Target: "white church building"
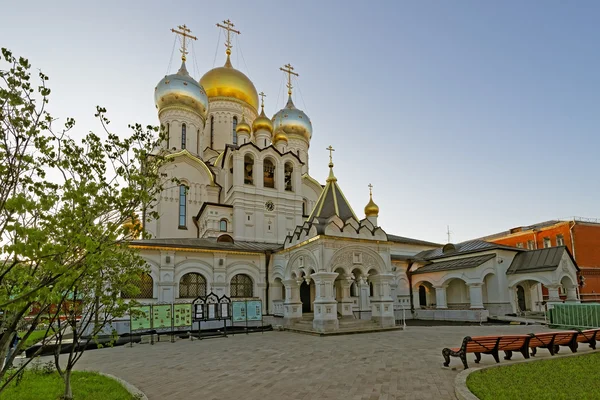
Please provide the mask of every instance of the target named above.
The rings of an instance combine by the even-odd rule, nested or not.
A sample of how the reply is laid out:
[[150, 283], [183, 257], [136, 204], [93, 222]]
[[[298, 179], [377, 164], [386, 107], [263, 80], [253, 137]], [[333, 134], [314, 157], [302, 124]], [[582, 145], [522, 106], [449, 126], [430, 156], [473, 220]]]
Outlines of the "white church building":
[[228, 40], [225, 65], [209, 70], [198, 80], [188, 74], [185, 61], [185, 40], [191, 36], [185, 25], [178, 28], [184, 47], [181, 68], [176, 72], [161, 79], [154, 90], [159, 122], [169, 134], [164, 145], [170, 161], [161, 172], [165, 178], [178, 178], [182, 185], [165, 189], [156, 208], [161, 218], [143, 227], [153, 239], [135, 240], [130, 245], [139, 249], [151, 271], [141, 281], [140, 302], [148, 303], [190, 301], [211, 291], [234, 298], [253, 298], [263, 300], [264, 314], [281, 318], [282, 325], [293, 327], [308, 318], [314, 331], [326, 332], [340, 330], [340, 321], [364, 319], [381, 327], [393, 327], [403, 314], [408, 318], [473, 321], [496, 315], [541, 309], [544, 302], [577, 301], [577, 266], [565, 247], [557, 247], [532, 251], [502, 246], [478, 240], [457, 244], [441, 244], [387, 234], [378, 218], [379, 209], [371, 196], [363, 215], [357, 215], [343, 194], [343, 183], [336, 180], [330, 146], [329, 176], [323, 185], [310, 176], [309, 151], [313, 130], [310, 119], [292, 100], [292, 75], [296, 74], [289, 64], [282, 68], [288, 75], [288, 103], [270, 118], [266, 115], [254, 83], [232, 65], [230, 35], [236, 33], [230, 21], [223, 21]]

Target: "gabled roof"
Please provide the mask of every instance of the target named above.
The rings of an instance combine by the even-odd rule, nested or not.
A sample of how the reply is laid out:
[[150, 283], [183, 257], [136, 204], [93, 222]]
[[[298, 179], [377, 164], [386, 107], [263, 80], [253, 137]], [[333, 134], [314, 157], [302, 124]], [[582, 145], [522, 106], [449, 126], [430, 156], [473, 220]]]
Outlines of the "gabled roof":
[[418, 274], [432, 272], [445, 271], [461, 269], [474, 268], [479, 266], [485, 262], [488, 261], [496, 256], [495, 254], [488, 254], [486, 255], [454, 259], [446, 261], [442, 261], [431, 263], [419, 268], [412, 272], [412, 274]]
[[507, 275], [533, 272], [552, 271], [559, 267], [564, 251], [566, 251], [576, 268], [579, 269], [567, 248], [564, 246], [559, 246], [557, 247], [552, 247], [535, 250], [525, 251], [516, 255], [506, 273]]
[[387, 236], [389, 241], [397, 243], [410, 244], [420, 245], [427, 246], [441, 246], [441, 244], [426, 241], [417, 239], [400, 236], [388, 234]]
[[492, 243], [476, 239], [456, 244], [447, 244], [442, 247], [430, 250], [427, 250], [419, 253], [414, 257], [426, 260], [449, 257], [459, 255], [491, 250], [507, 250], [515, 252], [521, 252], [526, 250]]
[[321, 193], [312, 211], [309, 216], [308, 221], [312, 221], [313, 219], [326, 220], [335, 215], [339, 217], [343, 221], [345, 221], [352, 217], [357, 221], [359, 221], [346, 198], [337, 183], [337, 179], [333, 173], [333, 164], [331, 161], [329, 165], [330, 171], [325, 187]]

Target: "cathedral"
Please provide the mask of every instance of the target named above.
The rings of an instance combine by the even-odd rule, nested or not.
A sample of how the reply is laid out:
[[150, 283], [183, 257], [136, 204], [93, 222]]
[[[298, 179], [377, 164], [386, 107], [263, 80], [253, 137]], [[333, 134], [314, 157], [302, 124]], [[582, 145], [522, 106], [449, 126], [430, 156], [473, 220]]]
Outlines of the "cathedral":
[[427, 319], [480, 320], [491, 314], [500, 314], [541, 307], [543, 284], [555, 301], [576, 301], [577, 266], [564, 247], [551, 248], [553, 254], [534, 254], [530, 251], [479, 241], [445, 245], [389, 234], [380, 226], [379, 211], [371, 191], [368, 203], [358, 215], [343, 194], [344, 182], [338, 182], [334, 172], [333, 148], [329, 146], [329, 174], [324, 185], [310, 176], [309, 150], [314, 131], [310, 117], [293, 102], [293, 77], [298, 75], [289, 63], [281, 68], [287, 75], [288, 101], [283, 108], [270, 117], [264, 111], [264, 95], [246, 75], [234, 67], [231, 58], [231, 35], [239, 33], [228, 19], [217, 26], [226, 32], [226, 52], [223, 66], [209, 70], [199, 79], [192, 77], [186, 67], [186, 41], [195, 39], [185, 24], [172, 31], [180, 36], [182, 44], [182, 62], [178, 71], [161, 79], [155, 87], [154, 97], [159, 120], [168, 135], [163, 145], [169, 161], [160, 173], [166, 179], [177, 178], [180, 184], [163, 190], [156, 208], [160, 218], [143, 227], [153, 238], [131, 241], [149, 265], [149, 273], [141, 279], [140, 301], [148, 303], [188, 302], [209, 292], [234, 298], [261, 299], [264, 315], [279, 319], [285, 327], [303, 326], [315, 332], [343, 331], [346, 322], [356, 320], [381, 328], [393, 327], [402, 317]]

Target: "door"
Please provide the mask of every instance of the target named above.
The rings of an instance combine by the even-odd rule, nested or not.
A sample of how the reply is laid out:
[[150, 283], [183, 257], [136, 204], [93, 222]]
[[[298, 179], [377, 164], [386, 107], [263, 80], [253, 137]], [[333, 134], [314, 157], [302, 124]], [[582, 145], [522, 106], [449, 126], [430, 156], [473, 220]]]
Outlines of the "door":
[[419, 287], [419, 305], [422, 307], [426, 307], [427, 305], [427, 297], [426, 290], [425, 286], [421, 285]]
[[525, 291], [523, 287], [519, 284], [517, 287], [517, 296], [518, 306], [520, 311], [526, 311]]
[[300, 287], [300, 299], [302, 303], [302, 312], [305, 313], [309, 313], [311, 312], [310, 295], [310, 288], [308, 284], [304, 281], [303, 281]]

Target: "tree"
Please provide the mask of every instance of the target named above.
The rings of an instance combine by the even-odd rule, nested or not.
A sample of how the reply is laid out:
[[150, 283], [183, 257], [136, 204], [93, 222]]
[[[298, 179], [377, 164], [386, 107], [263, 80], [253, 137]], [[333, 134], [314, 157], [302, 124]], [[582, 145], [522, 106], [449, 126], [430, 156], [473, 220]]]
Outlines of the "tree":
[[[2, 49], [2, 61], [8, 68], [0, 70], [0, 160], [0, 241], [0, 331], [5, 332], [0, 339], [0, 360], [8, 353], [8, 345], [19, 329], [26, 326], [24, 340], [43, 322], [48, 323], [46, 332], [60, 332], [58, 325], [62, 312], [74, 304], [74, 292], [83, 298], [82, 310], [89, 310], [91, 301], [95, 304], [93, 315], [96, 325], [109, 320], [97, 317], [108, 310], [118, 316], [123, 304], [116, 293], [124, 285], [130, 285], [134, 276], [144, 270], [144, 264], [137, 252], [128, 246], [126, 240], [136, 235], [131, 223], [140, 215], [145, 215], [144, 224], [158, 216], [152, 211], [163, 186], [158, 170], [166, 161], [159, 149], [165, 134], [156, 127], [132, 125], [130, 137], [122, 138], [108, 130], [109, 122], [105, 109], [98, 107], [96, 115], [104, 129], [103, 138], [91, 132], [78, 142], [68, 135], [76, 124], [70, 117], [60, 129], [55, 128], [56, 122], [46, 109], [49, 102], [50, 89], [46, 85], [48, 77], [39, 72], [40, 85], [35, 88], [31, 82], [30, 65], [26, 59], [14, 57], [9, 50]], [[70, 372], [63, 374], [66, 387], [65, 397], [70, 399]], [[0, 382], [12, 363], [16, 351], [0, 371]], [[69, 359], [71, 367], [78, 358]]]

